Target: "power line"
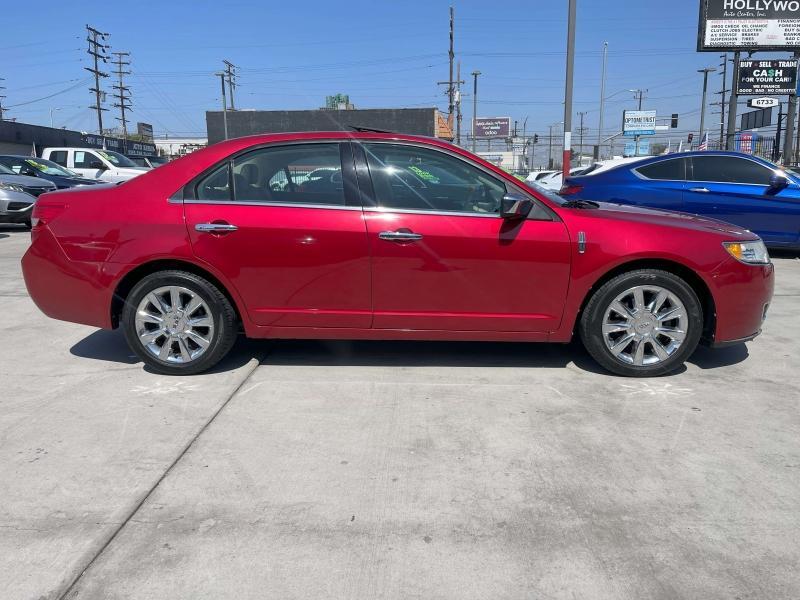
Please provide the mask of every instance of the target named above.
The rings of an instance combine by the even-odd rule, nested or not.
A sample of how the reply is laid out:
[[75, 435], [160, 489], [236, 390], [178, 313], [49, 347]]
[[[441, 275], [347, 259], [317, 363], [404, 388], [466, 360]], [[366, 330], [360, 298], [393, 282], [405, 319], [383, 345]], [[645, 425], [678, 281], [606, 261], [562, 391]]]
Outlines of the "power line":
[[223, 60], [225, 66], [224, 79], [227, 81], [230, 99], [230, 110], [235, 110], [234, 91], [236, 87], [236, 72], [237, 66], [227, 60]]
[[108, 58], [106, 51], [110, 46], [104, 44], [110, 34], [101, 32], [93, 27], [86, 25], [88, 35], [86, 39], [89, 44], [89, 48], [86, 52], [93, 57], [93, 68], [87, 67], [83, 68], [93, 74], [95, 83], [94, 88], [88, 88], [95, 94], [95, 104], [89, 107], [96, 111], [98, 122], [98, 132], [101, 136], [103, 132], [102, 112], [108, 109], [102, 108], [103, 93], [100, 86], [100, 79], [110, 76], [99, 69], [99, 63], [108, 63]]

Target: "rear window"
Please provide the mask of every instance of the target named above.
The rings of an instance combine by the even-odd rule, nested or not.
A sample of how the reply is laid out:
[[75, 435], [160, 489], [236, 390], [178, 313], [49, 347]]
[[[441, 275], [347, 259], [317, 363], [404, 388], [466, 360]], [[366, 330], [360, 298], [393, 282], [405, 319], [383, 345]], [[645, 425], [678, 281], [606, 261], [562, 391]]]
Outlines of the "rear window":
[[661, 180], [685, 180], [686, 176], [685, 169], [685, 158], [660, 161], [634, 169], [640, 174], [648, 179]]
[[50, 153], [49, 160], [58, 164], [65, 167], [67, 166], [67, 151], [54, 151]]

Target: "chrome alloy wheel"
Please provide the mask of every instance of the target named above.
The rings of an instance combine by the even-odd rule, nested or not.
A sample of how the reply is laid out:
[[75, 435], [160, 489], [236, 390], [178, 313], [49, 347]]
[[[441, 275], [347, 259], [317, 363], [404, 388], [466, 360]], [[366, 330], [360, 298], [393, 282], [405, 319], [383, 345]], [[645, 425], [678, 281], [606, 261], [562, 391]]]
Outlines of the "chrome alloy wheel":
[[631, 288], [618, 295], [605, 311], [602, 326], [603, 338], [608, 349], [616, 359], [626, 364], [638, 366], [653, 365], [665, 361], [677, 351], [687, 336], [689, 320], [685, 306], [676, 295], [663, 287], [652, 285], [644, 285]]
[[147, 294], [138, 305], [135, 317], [135, 329], [139, 341], [148, 352], [161, 361], [175, 363], [189, 363], [204, 354], [211, 344], [214, 333], [213, 317], [207, 304], [192, 290], [179, 286], [167, 286], [158, 288]]

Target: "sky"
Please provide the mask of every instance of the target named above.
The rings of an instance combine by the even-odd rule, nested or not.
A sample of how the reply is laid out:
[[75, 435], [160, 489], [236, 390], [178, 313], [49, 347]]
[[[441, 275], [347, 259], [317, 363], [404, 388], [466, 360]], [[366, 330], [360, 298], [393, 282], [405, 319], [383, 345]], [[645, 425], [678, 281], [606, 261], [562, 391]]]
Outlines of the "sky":
[[[446, 87], [435, 84], [448, 78], [448, 0], [429, 0], [321, 2], [231, 1], [141, 0], [137, 3], [39, 0], [34, 19], [23, 2], [4, 7], [5, 26], [0, 41], [0, 77], [5, 78], [7, 117], [30, 123], [54, 126], [91, 132], [97, 129], [89, 80], [85, 24], [109, 33], [110, 51], [130, 51], [132, 73], [127, 79], [133, 99], [133, 119], [153, 123], [156, 136], [205, 136], [205, 110], [218, 110], [221, 104], [219, 78], [214, 76], [226, 58], [239, 67], [236, 108], [273, 109], [305, 109], [323, 107], [326, 94], [345, 93], [358, 108], [435, 106], [447, 111]], [[585, 142], [597, 140], [602, 46], [609, 42], [604, 135], [619, 131], [624, 108], [637, 108], [629, 88], [647, 89], [643, 108], [657, 110], [660, 118], [679, 112], [679, 129], [668, 134], [676, 140], [698, 127], [702, 76], [696, 69], [720, 65], [719, 53], [696, 53], [698, 0], [578, 0], [577, 11], [573, 143], [578, 143], [579, 112], [584, 112]], [[567, 0], [532, 0], [522, 3], [455, 0], [455, 49], [466, 84], [463, 105], [465, 130], [472, 115], [471, 72], [479, 69], [478, 116], [510, 116], [530, 133], [547, 134], [549, 125], [563, 120]], [[718, 129], [717, 107], [709, 106], [705, 123]], [[721, 89], [721, 76], [709, 75], [709, 92]], [[116, 124], [110, 96], [103, 122]], [[101, 84], [110, 92], [111, 78]], [[710, 92], [709, 103], [720, 98]]]

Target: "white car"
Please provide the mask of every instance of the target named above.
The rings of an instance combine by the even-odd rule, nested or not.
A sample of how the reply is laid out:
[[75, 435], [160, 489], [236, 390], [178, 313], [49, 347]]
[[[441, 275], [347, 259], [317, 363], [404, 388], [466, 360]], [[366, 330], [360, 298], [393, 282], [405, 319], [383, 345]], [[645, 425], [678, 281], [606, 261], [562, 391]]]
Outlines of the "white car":
[[[563, 180], [563, 175], [561, 171], [557, 171], [534, 182], [533, 183], [552, 191], [557, 191], [561, 188]], [[575, 167], [570, 170], [570, 175], [580, 175], [592, 169], [593, 165], [587, 166]]]
[[65, 147], [44, 148], [41, 157], [49, 160], [78, 173], [83, 177], [113, 183], [126, 181], [148, 171], [150, 169], [140, 167], [123, 155], [113, 151], [89, 148]]
[[537, 182], [544, 178], [554, 174], [559, 172], [558, 171], [552, 170], [542, 170], [540, 171], [531, 171], [526, 178], [525, 182], [530, 183]]

